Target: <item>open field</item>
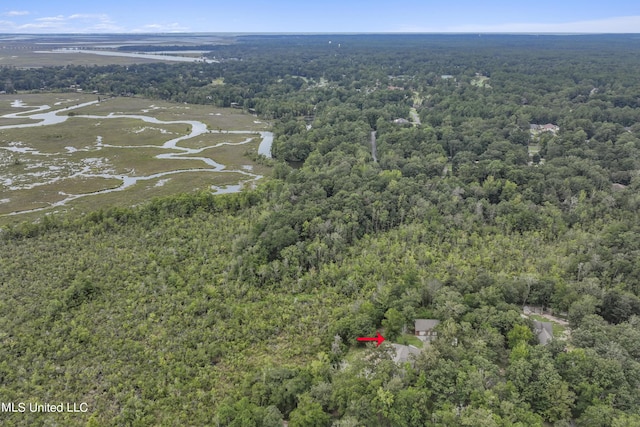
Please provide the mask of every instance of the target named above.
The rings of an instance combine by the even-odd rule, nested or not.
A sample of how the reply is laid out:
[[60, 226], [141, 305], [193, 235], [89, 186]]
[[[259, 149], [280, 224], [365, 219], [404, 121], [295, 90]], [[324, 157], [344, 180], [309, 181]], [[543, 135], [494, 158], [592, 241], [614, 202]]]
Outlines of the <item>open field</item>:
[[[246, 154], [257, 151], [267, 125], [235, 110], [159, 102], [136, 98], [112, 98], [98, 103], [96, 95], [55, 94], [0, 95], [0, 146], [0, 223], [14, 222], [37, 217], [49, 212], [72, 209], [80, 212], [102, 206], [136, 204], [148, 198], [172, 193], [208, 189], [215, 191], [236, 191], [245, 183], [253, 182], [269, 172], [269, 167], [253, 162]], [[29, 127], [13, 127], [27, 122]]]

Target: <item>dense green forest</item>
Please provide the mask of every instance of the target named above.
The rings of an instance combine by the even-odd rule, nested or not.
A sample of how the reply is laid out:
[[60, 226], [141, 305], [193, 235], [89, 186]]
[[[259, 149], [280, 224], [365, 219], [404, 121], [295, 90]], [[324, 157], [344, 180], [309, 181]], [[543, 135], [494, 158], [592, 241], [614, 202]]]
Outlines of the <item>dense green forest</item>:
[[[229, 45], [210, 47], [215, 63], [16, 69], [0, 68], [6, 91], [63, 91], [73, 85], [104, 94], [146, 97], [242, 108], [274, 122], [274, 174], [255, 189], [221, 197], [202, 192], [156, 199], [131, 208], [114, 208], [78, 215], [43, 216], [40, 221], [5, 227], [0, 234], [0, 393], [4, 402], [87, 402], [91, 411], [83, 414], [0, 414], [6, 425], [185, 425], [288, 426], [640, 426], [640, 262], [640, 36], [380, 36], [328, 35], [324, 36], [246, 36]], [[391, 342], [406, 343], [417, 318], [439, 319], [437, 338], [410, 363], [394, 363]], [[523, 317], [523, 306], [544, 307], [566, 320], [547, 346], [538, 343], [532, 318]], [[357, 343], [356, 337], [373, 335], [380, 330], [388, 340], [379, 347]]]

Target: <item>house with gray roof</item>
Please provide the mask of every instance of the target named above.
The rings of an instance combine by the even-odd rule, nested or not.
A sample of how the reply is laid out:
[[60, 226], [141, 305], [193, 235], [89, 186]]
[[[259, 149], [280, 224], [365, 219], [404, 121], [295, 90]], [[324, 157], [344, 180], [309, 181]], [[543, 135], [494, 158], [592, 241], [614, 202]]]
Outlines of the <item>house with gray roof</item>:
[[419, 339], [424, 342], [432, 342], [437, 337], [437, 333], [434, 328], [441, 322], [435, 319], [416, 319], [414, 328], [415, 332], [415, 336]]
[[535, 133], [547, 132], [556, 133], [560, 130], [559, 126], [549, 123], [543, 125], [534, 124], [530, 124], [530, 131], [534, 132]]
[[541, 345], [545, 345], [550, 342], [553, 338], [553, 331], [551, 322], [544, 322], [533, 320], [534, 328], [534, 333], [537, 337], [538, 341]]
[[412, 345], [404, 345], [393, 343], [392, 345], [396, 353], [393, 356], [393, 362], [402, 364], [408, 362], [412, 364], [416, 357], [420, 354], [422, 350]]

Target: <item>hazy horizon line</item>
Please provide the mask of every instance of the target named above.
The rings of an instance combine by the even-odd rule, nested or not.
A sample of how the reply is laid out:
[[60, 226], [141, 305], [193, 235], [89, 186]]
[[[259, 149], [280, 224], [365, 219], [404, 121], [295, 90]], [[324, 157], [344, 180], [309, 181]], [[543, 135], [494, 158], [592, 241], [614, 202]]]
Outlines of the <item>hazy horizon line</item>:
[[480, 35], [530, 35], [534, 36], [545, 35], [614, 35], [618, 36], [631, 35], [640, 35], [640, 31], [623, 33], [613, 32], [561, 32], [505, 31], [440, 31], [426, 32], [404, 31], [374, 31], [352, 32], [333, 31], [327, 32], [243, 32], [245, 31], [234, 32], [181, 31], [157, 32], [147, 32], [129, 31], [127, 32], [62, 32], [40, 33], [16, 32], [0, 32], [0, 36], [9, 35], [16, 36], [20, 35], [27, 36], [84, 36], [91, 35], [95, 36], [124, 35], [225, 35], [229, 36], [246, 35]]

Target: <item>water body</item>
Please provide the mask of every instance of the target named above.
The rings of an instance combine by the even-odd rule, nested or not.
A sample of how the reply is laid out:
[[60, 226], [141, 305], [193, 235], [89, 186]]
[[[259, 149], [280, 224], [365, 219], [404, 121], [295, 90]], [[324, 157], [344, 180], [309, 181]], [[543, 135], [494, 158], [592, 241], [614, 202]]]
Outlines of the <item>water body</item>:
[[91, 50], [59, 49], [43, 51], [34, 51], [34, 53], [48, 53], [71, 54], [89, 54], [105, 56], [114, 56], [136, 58], [149, 59], [163, 61], [186, 62], [219, 63], [219, 61], [202, 57], [191, 57], [172, 55], [159, 54], [141, 53], [122, 52], [112, 51]]
[[[23, 119], [26, 118], [34, 120], [40, 120], [40, 122], [35, 123], [8, 125], [0, 126], [0, 129], [23, 128], [52, 125], [65, 122], [70, 117], [67, 115], [59, 116], [58, 113], [65, 112], [91, 105], [100, 102], [96, 100], [97, 101], [92, 101], [44, 113], [37, 113], [35, 112], [47, 110], [51, 108], [49, 105], [44, 105], [36, 107], [32, 110], [25, 111], [17, 113], [12, 113], [1, 116], [4, 118], [14, 119], [19, 118]], [[17, 100], [11, 105], [15, 107], [25, 107], [21, 100]]]
[[268, 158], [272, 158], [271, 150], [273, 141], [273, 132], [260, 132], [262, 139], [258, 149], [258, 154], [262, 155]]
[[[183, 169], [141, 176], [104, 173], [100, 174], [81, 172], [69, 176], [69, 178], [80, 177], [115, 179], [121, 180], [122, 184], [116, 187], [90, 193], [74, 194], [61, 193], [65, 198], [46, 207], [9, 213], [8, 215], [14, 215], [45, 210], [50, 208], [63, 206], [73, 200], [83, 197], [122, 191], [134, 185], [140, 181], [146, 181], [180, 173], [191, 172], [201, 172], [234, 173], [243, 175], [248, 178], [237, 184], [224, 186], [211, 186], [213, 193], [218, 194], [239, 192], [248, 183], [257, 181], [263, 176], [252, 173], [245, 168], [228, 170], [225, 165], [216, 162], [212, 159], [207, 157], [196, 157], [192, 156], [210, 148], [214, 148], [224, 145], [240, 145], [248, 143], [254, 138], [250, 136], [259, 133], [262, 139], [259, 145], [258, 153], [270, 158], [273, 139], [273, 132], [233, 131], [223, 131], [222, 133], [241, 134], [247, 134], [247, 139], [237, 143], [225, 142], [197, 149], [178, 146], [179, 142], [207, 133], [221, 133], [215, 130], [209, 131], [203, 122], [188, 120], [165, 121], [149, 116], [111, 113], [105, 116], [95, 115], [76, 115], [75, 118], [82, 118], [90, 120], [101, 120], [113, 118], [129, 118], [141, 120], [147, 123], [160, 124], [189, 124], [192, 131], [187, 135], [175, 138], [165, 142], [161, 147], [174, 152], [160, 154], [154, 157], [161, 159], [184, 160], [200, 160], [208, 167]], [[2, 118], [27, 118], [40, 121], [36, 123], [8, 125], [0, 126], [0, 129], [22, 128], [53, 125], [65, 122], [70, 116], [57, 114], [94, 104], [100, 101], [92, 101], [44, 113], [38, 112], [52, 108], [48, 105], [38, 106], [31, 110], [3, 115]], [[102, 143], [101, 136], [95, 144], [99, 147], [114, 147], [126, 149], [146, 148], [155, 148], [159, 146], [115, 146]], [[17, 100], [11, 105], [17, 107], [26, 107], [21, 101]], [[13, 152], [15, 147], [0, 147]], [[62, 178], [58, 177], [43, 184], [54, 182]], [[34, 149], [31, 154], [39, 154]]]

